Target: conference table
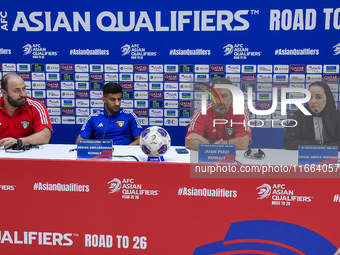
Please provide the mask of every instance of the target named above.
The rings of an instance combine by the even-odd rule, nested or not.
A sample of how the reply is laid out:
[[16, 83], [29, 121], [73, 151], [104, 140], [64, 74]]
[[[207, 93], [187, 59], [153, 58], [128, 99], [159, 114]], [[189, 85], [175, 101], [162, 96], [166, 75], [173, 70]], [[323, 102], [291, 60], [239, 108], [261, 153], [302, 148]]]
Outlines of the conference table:
[[172, 146], [164, 156], [165, 162], [147, 162], [147, 157], [138, 146], [114, 146], [113, 160], [77, 160], [76, 145], [47, 144], [21, 153], [9, 153], [0, 147], [0, 196], [1, 202], [0, 223], [0, 254], [273, 254], [333, 254], [340, 245], [340, 193], [339, 172], [335, 166], [333, 170], [320, 171], [316, 169], [298, 165], [297, 151], [263, 149], [266, 155], [263, 160], [245, 158], [244, 151], [236, 151], [236, 159], [242, 164], [229, 164], [209, 165], [199, 162], [197, 152], [189, 150], [189, 154], [178, 154], [174, 149], [183, 147]]

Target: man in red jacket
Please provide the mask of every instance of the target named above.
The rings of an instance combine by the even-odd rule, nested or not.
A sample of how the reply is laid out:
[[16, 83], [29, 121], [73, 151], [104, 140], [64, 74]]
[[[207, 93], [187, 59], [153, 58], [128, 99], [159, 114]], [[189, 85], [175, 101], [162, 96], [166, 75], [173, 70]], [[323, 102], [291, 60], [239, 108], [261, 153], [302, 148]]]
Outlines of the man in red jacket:
[[[207, 111], [206, 115], [203, 115], [201, 107], [197, 108], [197, 109], [191, 118], [185, 141], [186, 148], [194, 150], [198, 150], [200, 142], [201, 143], [227, 144], [228, 143], [236, 145], [236, 150], [246, 150], [251, 142], [251, 128], [248, 124], [250, 117], [249, 112], [247, 108], [244, 109], [244, 115], [234, 115], [232, 103], [233, 99], [230, 89], [224, 88], [224, 84], [232, 85], [231, 80], [224, 78], [217, 78], [212, 84], [221, 99], [222, 105], [216, 100], [218, 102], [216, 105], [211, 102], [206, 105]], [[214, 120], [218, 119], [224, 119], [228, 121], [227, 125], [218, 125], [214, 126]], [[236, 124], [231, 125], [231, 121]]]
[[0, 147], [3, 146], [6, 149], [17, 143], [19, 147], [29, 145], [31, 144], [36, 145], [49, 143], [52, 131], [52, 125], [46, 108], [40, 101], [27, 97], [26, 92], [25, 84], [22, 78], [18, 75], [14, 73], [10, 73], [3, 76], [1, 80], [1, 92], [3, 96], [0, 99]]

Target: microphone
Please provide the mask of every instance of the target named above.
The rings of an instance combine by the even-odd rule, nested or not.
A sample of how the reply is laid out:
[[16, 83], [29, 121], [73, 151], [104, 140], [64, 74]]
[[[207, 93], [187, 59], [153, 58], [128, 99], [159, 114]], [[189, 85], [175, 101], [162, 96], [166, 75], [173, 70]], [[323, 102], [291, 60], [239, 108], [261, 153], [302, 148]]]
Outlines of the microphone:
[[318, 115], [318, 111], [316, 110], [315, 109], [316, 119], [317, 117], [317, 122], [320, 134], [321, 140], [321, 145], [325, 144], [324, 143], [322, 131], [320, 127], [319, 119]]
[[103, 138], [102, 139], [104, 140], [106, 130], [109, 118], [111, 115], [111, 111], [109, 111], [106, 124], [105, 127], [103, 135]]

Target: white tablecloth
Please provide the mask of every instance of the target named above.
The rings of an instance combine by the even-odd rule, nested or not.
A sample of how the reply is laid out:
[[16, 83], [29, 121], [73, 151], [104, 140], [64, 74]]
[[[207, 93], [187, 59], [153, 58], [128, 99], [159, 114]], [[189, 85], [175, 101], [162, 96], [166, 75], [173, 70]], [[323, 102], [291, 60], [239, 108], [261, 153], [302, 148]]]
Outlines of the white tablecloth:
[[[0, 158], [21, 158], [44, 159], [48, 159], [77, 160], [77, 152], [69, 150], [76, 148], [76, 145], [54, 144], [39, 145], [40, 149], [33, 149], [20, 153], [11, 153], [5, 152], [4, 147], [0, 148]], [[281, 150], [275, 149], [262, 149], [266, 155], [263, 160], [249, 159], [244, 157], [244, 151], [236, 151], [236, 159], [243, 164], [253, 164], [290, 165], [297, 165], [298, 161], [298, 152], [296, 151]], [[170, 150], [164, 155], [165, 162], [184, 163], [198, 163], [197, 158], [198, 154], [197, 151], [191, 151], [187, 154], [179, 154], [174, 150], [177, 148], [185, 148], [180, 146], [171, 146]], [[113, 155], [134, 155], [141, 161], [147, 161], [147, 157], [141, 150], [139, 146], [114, 146], [114, 151]], [[126, 157], [127, 158], [122, 158], [113, 158], [114, 161], [135, 161], [135, 159]]]
[[[0, 149], [0, 158], [19, 158], [44, 159], [48, 159], [77, 160], [77, 151], [70, 151], [71, 149], [75, 149], [77, 145], [53, 144], [40, 145], [38, 150], [33, 148], [27, 151], [19, 153], [12, 153], [6, 152], [2, 146]], [[147, 161], [147, 157], [142, 151], [139, 146], [113, 146], [114, 148], [113, 156], [118, 155], [132, 155], [137, 157], [141, 161]], [[190, 154], [177, 154], [174, 148], [185, 148], [178, 146], [171, 146], [170, 150], [164, 155], [165, 162], [173, 162], [190, 163]], [[111, 160], [124, 161], [137, 161], [133, 158], [129, 157], [124, 158], [118, 157]]]

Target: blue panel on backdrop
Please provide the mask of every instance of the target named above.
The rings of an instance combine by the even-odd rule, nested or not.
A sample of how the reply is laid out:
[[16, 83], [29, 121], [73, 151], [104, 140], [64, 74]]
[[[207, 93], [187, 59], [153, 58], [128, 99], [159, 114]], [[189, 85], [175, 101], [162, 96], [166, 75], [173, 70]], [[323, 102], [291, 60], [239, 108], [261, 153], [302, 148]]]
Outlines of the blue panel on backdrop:
[[[123, 85], [124, 107], [130, 110], [158, 109], [156, 123], [162, 123], [169, 132], [175, 145], [184, 145], [184, 138], [178, 133], [184, 133], [190, 117], [188, 103], [182, 100], [189, 95], [193, 80], [208, 82], [220, 77], [227, 77], [246, 94], [246, 87], [252, 86], [254, 107], [261, 107], [272, 100], [272, 87], [307, 87], [314, 81], [322, 80], [330, 85], [338, 108], [340, 99], [339, 88], [340, 41], [338, 35], [339, 25], [337, 21], [338, 3], [329, 0], [304, 3], [292, 0], [277, 2], [266, 0], [260, 2], [247, 0], [240, 2], [203, 1], [195, 2], [172, 1], [170, 10], [167, 2], [160, 2], [155, 6], [153, 1], [131, 1], [128, 5], [124, 2], [101, 1], [89, 7], [82, 1], [71, 1], [60, 0], [57, 5], [23, 1], [16, 3], [10, 1], [1, 3], [0, 37], [5, 39], [0, 41], [0, 75], [16, 71], [25, 80], [28, 96], [36, 96], [51, 110], [55, 131], [52, 136], [52, 143], [73, 143], [87, 112], [91, 113], [103, 107], [101, 90], [106, 82], [117, 82]], [[282, 148], [283, 129], [276, 126], [268, 128], [253, 128], [253, 142], [250, 146], [276, 148]], [[74, 107], [75, 116], [62, 116], [61, 111], [65, 107]], [[153, 116], [139, 116], [145, 128], [149, 125]], [[289, 105], [286, 114], [282, 119], [290, 117], [297, 108]], [[148, 98], [149, 92], [161, 92], [162, 98]], [[177, 110], [174, 115], [166, 110]], [[78, 91], [87, 91], [79, 95]]]

